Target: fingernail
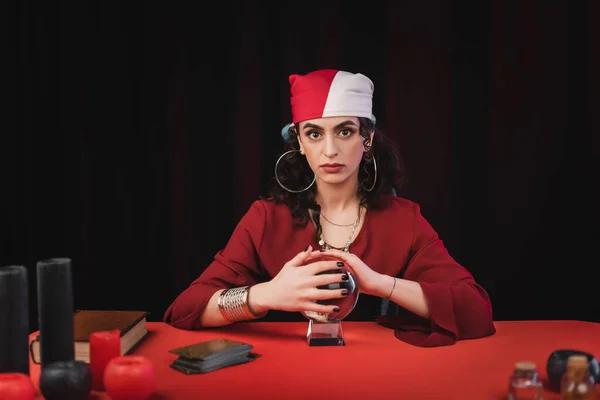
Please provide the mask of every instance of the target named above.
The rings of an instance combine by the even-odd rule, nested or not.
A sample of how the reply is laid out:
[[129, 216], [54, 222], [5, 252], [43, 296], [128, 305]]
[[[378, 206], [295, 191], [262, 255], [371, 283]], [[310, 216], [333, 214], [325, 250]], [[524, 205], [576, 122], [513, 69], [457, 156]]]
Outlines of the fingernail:
[[344, 265], [344, 263], [342, 262], [338, 262], [335, 264], [339, 267], [343, 267]]
[[340, 310], [340, 308], [339, 307], [335, 307], [333, 310], [335, 311], [333, 312], [339, 312]]
[[307, 250], [311, 247], [310, 246], [309, 244], [305, 249], [304, 251], [307, 252], [305, 251], [309, 251]]
[[344, 281], [347, 281], [349, 278], [347, 274], [343, 274], [345, 275], [342, 275], [341, 279]]
[[348, 289], [344, 289], [344, 291], [343, 289], [341, 293], [342, 295], [343, 296], [347, 296], [349, 293]]

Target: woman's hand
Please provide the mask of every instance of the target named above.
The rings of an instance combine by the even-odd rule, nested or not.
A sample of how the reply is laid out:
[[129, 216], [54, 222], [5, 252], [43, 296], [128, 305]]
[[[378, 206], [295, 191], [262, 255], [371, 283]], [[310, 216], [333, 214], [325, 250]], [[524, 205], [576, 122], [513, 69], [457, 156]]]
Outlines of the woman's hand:
[[[347, 277], [339, 264], [339, 260], [326, 260], [314, 261], [315, 257], [311, 251], [310, 245], [307, 250], [298, 254], [284, 265], [280, 272], [270, 281], [253, 286], [250, 293], [251, 308], [256, 312], [262, 312], [270, 309], [294, 312], [299, 311], [313, 311], [319, 313], [331, 313], [339, 311], [335, 305], [319, 304], [315, 301], [341, 298], [345, 296], [344, 289], [321, 289], [317, 287], [344, 282]], [[336, 271], [332, 273], [323, 273], [327, 271]], [[323, 257], [323, 252], [318, 255]]]
[[385, 276], [373, 270], [363, 262], [360, 258], [353, 254], [334, 249], [329, 249], [323, 252], [321, 251], [313, 251], [310, 257], [327, 256], [334, 257], [345, 264], [355, 275], [358, 281], [360, 290], [363, 293], [371, 295], [378, 295], [379, 291], [377, 290], [385, 278]]

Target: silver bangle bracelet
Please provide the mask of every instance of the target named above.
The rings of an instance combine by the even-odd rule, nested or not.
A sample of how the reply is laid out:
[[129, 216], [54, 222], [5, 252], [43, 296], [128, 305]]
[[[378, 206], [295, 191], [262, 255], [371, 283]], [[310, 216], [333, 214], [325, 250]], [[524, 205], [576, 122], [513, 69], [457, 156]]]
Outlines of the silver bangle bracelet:
[[243, 286], [234, 288], [226, 289], [218, 296], [218, 307], [223, 318], [230, 322], [234, 322], [259, 318], [265, 315], [255, 315], [250, 309], [248, 304], [249, 286]]

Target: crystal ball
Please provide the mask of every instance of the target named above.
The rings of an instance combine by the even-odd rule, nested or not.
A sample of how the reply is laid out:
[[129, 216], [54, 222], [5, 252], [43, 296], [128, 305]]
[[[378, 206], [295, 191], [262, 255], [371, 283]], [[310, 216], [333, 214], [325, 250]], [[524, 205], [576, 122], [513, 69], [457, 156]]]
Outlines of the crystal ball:
[[[327, 285], [319, 286], [318, 289], [327, 290], [348, 289], [348, 295], [341, 298], [337, 298], [325, 300], [317, 300], [316, 302], [320, 304], [337, 306], [340, 311], [329, 313], [320, 313], [312, 311], [303, 311], [302, 315], [315, 322], [329, 322], [340, 321], [347, 317], [354, 309], [358, 300], [359, 294], [359, 283], [357, 278], [350, 269], [343, 267], [340, 271], [348, 275], [348, 280]], [[337, 269], [335, 270], [330, 270], [319, 273], [319, 275], [324, 274], [336, 274], [341, 272]], [[319, 257], [321, 258], [312, 260], [314, 262], [332, 258]]]

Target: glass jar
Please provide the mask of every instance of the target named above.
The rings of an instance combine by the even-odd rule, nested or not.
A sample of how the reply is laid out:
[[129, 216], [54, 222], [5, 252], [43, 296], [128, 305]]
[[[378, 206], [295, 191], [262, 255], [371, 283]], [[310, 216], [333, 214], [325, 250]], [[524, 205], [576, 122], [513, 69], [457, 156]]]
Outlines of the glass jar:
[[568, 358], [566, 371], [561, 380], [561, 393], [560, 400], [567, 400], [575, 399], [579, 400], [595, 400], [597, 399], [594, 380], [590, 374], [588, 360], [586, 356], [582, 355], [573, 355]]
[[509, 383], [509, 391], [508, 400], [543, 400], [543, 385], [539, 377], [536, 365], [535, 363], [528, 361], [520, 361], [515, 364], [513, 374], [510, 378]]

